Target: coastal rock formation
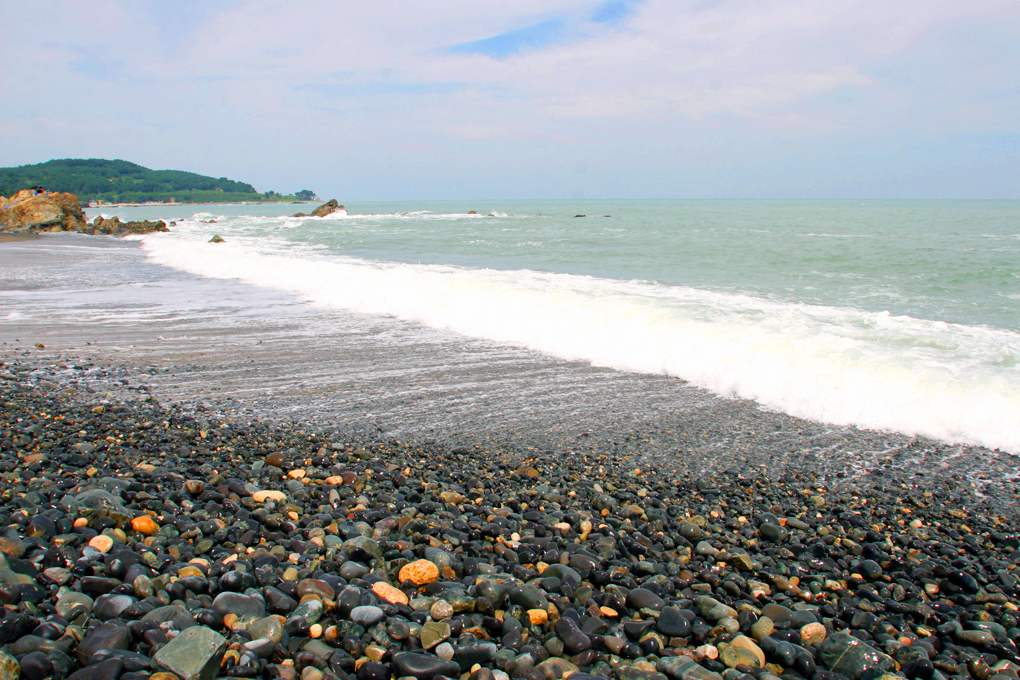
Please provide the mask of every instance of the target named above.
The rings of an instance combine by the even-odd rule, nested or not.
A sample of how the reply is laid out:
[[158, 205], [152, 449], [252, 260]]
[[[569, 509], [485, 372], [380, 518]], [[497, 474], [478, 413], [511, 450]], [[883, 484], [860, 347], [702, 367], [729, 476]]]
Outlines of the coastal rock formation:
[[40, 233], [45, 232], [72, 232], [118, 236], [170, 231], [165, 221], [137, 221], [123, 222], [117, 217], [106, 218], [99, 216], [89, 224], [75, 194], [42, 191], [38, 193], [30, 189], [21, 191], [9, 198], [0, 197], [0, 232]]
[[293, 215], [293, 217], [324, 217], [336, 213], [346, 214], [346, 209], [344, 205], [338, 204], [337, 199], [331, 199], [331, 200], [315, 209], [310, 214], [300, 213]]
[[70, 231], [82, 231], [86, 226], [86, 219], [75, 194], [43, 191], [38, 193], [30, 188], [19, 192], [9, 198], [0, 197], [0, 232], [27, 232], [32, 233]]
[[156, 232], [168, 232], [169, 228], [165, 222], [160, 220], [152, 221], [137, 221], [123, 222], [116, 216], [108, 218], [97, 216], [91, 225], [79, 230], [84, 233], [120, 236], [131, 234], [144, 234]]

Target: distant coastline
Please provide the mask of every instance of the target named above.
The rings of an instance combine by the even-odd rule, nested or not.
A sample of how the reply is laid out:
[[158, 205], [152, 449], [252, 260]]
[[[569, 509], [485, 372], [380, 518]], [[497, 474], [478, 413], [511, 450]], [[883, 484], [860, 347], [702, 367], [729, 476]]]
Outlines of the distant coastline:
[[91, 159], [59, 159], [32, 165], [0, 168], [0, 195], [8, 196], [25, 189], [40, 188], [44, 190], [76, 195], [83, 206], [98, 207], [94, 202], [118, 207], [185, 204], [310, 202], [317, 200], [316, 193], [306, 188], [286, 195], [272, 190], [259, 193], [251, 184], [222, 177], [217, 178], [179, 170], [154, 170], [123, 160]]

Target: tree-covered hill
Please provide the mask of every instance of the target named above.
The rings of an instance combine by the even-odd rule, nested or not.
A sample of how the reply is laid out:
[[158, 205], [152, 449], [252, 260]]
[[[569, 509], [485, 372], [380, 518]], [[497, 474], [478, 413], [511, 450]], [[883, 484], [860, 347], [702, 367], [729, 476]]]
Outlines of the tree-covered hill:
[[124, 160], [86, 159], [60, 159], [38, 164], [0, 169], [0, 195], [9, 196], [22, 189], [41, 185], [45, 190], [74, 193], [83, 204], [93, 200], [114, 203], [167, 202], [172, 198], [177, 202], [211, 202], [311, 200], [315, 193], [307, 190], [284, 196], [272, 191], [258, 193], [252, 185], [224, 178], [215, 178], [184, 171], [170, 170], [152, 170]]

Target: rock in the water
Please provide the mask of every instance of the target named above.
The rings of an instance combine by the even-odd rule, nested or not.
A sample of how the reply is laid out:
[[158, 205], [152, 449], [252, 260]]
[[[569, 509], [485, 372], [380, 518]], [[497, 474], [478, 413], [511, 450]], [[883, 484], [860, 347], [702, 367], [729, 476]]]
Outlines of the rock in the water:
[[169, 228], [163, 220], [147, 221], [149, 220], [123, 222], [116, 216], [108, 218], [97, 216], [91, 225], [80, 230], [86, 233], [97, 235], [103, 235], [122, 236], [130, 234], [146, 234], [156, 232], [168, 232]]
[[8, 198], [0, 197], [0, 232], [19, 232], [82, 231], [86, 226], [86, 218], [75, 194], [44, 191], [37, 193], [30, 189], [25, 189]]
[[174, 673], [184, 680], [212, 680], [217, 676], [221, 660], [226, 649], [226, 640], [221, 635], [206, 627], [196, 626], [187, 629], [159, 650], [154, 656], [154, 660], [158, 666]]
[[309, 215], [302, 213], [295, 214], [293, 217], [305, 217], [309, 216], [316, 217], [324, 217], [331, 214], [338, 213], [344, 215], [348, 214], [347, 213], [345, 206], [338, 204], [337, 199], [331, 199], [331, 200], [313, 210], [311, 214]]

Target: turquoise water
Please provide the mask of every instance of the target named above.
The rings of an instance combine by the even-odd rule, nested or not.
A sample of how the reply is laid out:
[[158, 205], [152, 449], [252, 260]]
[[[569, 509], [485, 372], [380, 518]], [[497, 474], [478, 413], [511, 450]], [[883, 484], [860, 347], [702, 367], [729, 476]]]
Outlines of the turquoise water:
[[[348, 204], [349, 214], [319, 219], [285, 217], [307, 206], [150, 207], [108, 211], [129, 218], [183, 218], [170, 233], [145, 237], [143, 246], [154, 261], [205, 276], [235, 279], [300, 294], [315, 304], [389, 316], [622, 370], [677, 376], [725, 396], [741, 396], [800, 417], [1020, 450], [1020, 201], [600, 201]], [[207, 244], [213, 233], [223, 236], [225, 244]]]

